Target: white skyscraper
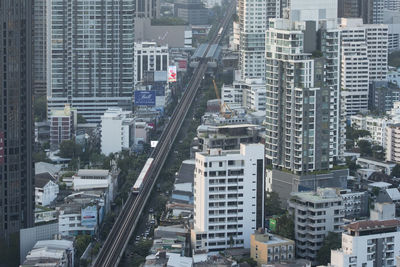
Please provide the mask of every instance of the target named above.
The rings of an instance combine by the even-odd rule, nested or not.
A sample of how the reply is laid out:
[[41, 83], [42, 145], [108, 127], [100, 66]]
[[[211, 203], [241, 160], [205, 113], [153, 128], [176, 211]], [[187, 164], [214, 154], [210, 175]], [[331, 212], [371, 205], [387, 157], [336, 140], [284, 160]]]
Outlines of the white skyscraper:
[[387, 72], [388, 34], [388, 26], [380, 24], [363, 24], [361, 19], [341, 19], [341, 85], [343, 102], [345, 107], [344, 111], [348, 117], [359, 112], [368, 110], [368, 105], [369, 83], [375, 80], [382, 80], [386, 79]]
[[192, 248], [196, 250], [203, 249], [210, 251], [223, 250], [232, 247], [241, 247], [250, 248], [250, 236], [256, 229], [263, 227], [264, 213], [264, 144], [241, 144], [240, 151], [236, 150], [223, 151], [219, 149], [211, 149], [207, 152], [196, 153], [196, 161], [194, 181], [194, 227], [191, 234]]
[[120, 107], [131, 110], [133, 83], [134, 7], [134, 0], [109, 0], [97, 1], [77, 0], [73, 1], [53, 0], [50, 7], [51, 12], [48, 13], [48, 26], [50, 30], [48, 34], [47, 56], [48, 64], [47, 70], [48, 100], [48, 107], [63, 107], [67, 103], [76, 108], [79, 114], [83, 115], [89, 122], [100, 122], [100, 117], [108, 107]]
[[260, 78], [264, 79], [265, 75], [265, 62], [264, 58], [265, 50], [265, 31], [267, 27], [268, 20], [267, 13], [267, 1], [247, 0], [239, 0], [237, 3], [238, 27], [235, 28], [239, 33], [239, 52], [240, 50], [239, 60], [241, 75], [241, 79], [250, 78]]

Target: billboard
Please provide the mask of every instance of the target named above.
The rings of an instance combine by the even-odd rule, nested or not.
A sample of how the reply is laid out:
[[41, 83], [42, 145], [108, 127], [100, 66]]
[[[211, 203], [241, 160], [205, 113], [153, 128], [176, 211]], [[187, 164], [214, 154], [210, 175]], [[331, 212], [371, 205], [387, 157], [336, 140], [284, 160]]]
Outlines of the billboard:
[[187, 67], [187, 61], [185, 60], [179, 60], [178, 63], [179, 68], [182, 69], [186, 69]]
[[93, 206], [89, 206], [81, 210], [81, 225], [84, 226], [91, 227], [95, 227], [97, 224], [97, 206], [95, 205]]
[[277, 231], [276, 230], [277, 222], [276, 218], [271, 218], [269, 221], [269, 229], [273, 232]]
[[168, 69], [168, 82], [176, 82], [177, 80], [177, 70], [176, 66], [169, 66]]
[[134, 102], [136, 106], [155, 106], [156, 102], [156, 93], [153, 89], [152, 91], [135, 91], [134, 94]]
[[0, 131], [0, 165], [4, 164], [4, 132]]

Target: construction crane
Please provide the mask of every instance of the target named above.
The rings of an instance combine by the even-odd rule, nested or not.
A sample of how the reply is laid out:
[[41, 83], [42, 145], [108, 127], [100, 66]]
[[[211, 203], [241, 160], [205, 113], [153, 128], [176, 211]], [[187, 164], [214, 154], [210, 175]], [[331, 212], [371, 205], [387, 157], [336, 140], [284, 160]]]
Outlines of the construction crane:
[[[223, 103], [220, 97], [218, 88], [214, 79], [213, 78], [213, 83], [216, 96], [220, 103], [220, 112], [223, 116], [225, 118], [231, 118], [234, 113], [230, 107], [224, 102]], [[226, 110], [229, 110], [229, 113], [226, 113]]]

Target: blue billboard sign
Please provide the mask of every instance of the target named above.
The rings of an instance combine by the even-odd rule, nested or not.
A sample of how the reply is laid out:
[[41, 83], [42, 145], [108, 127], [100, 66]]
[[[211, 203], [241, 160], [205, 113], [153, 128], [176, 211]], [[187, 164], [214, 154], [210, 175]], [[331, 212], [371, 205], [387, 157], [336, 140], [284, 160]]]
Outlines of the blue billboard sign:
[[97, 206], [95, 205], [93, 206], [88, 206], [85, 208], [81, 210], [81, 225], [84, 226], [91, 227], [91, 228], [96, 226], [97, 224]]
[[134, 101], [136, 106], [155, 106], [156, 102], [156, 93], [153, 89], [152, 91], [135, 91], [134, 94]]

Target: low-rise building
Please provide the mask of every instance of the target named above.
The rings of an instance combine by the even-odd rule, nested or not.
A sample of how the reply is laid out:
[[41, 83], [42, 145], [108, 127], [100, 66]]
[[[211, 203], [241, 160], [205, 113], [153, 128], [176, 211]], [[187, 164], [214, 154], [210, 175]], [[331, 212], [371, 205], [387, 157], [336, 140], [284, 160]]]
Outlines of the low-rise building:
[[78, 170], [77, 174], [73, 175], [70, 179], [63, 179], [68, 183], [67, 185], [71, 186], [74, 191], [86, 192], [95, 191], [101, 191], [105, 202], [106, 211], [110, 210], [111, 203], [114, 199], [115, 195], [115, 191], [118, 186], [118, 180], [119, 170], [113, 165], [111, 170], [93, 169], [82, 169]]
[[394, 162], [382, 161], [374, 159], [358, 157], [356, 161], [356, 164], [361, 166], [361, 168], [368, 169], [372, 169], [390, 175], [392, 170], [396, 165], [396, 163]]
[[344, 207], [342, 198], [335, 188], [318, 188], [316, 192], [309, 192], [293, 193], [291, 199], [288, 201], [289, 205], [289, 211], [294, 217], [295, 230], [296, 252], [297, 257], [310, 260], [315, 264], [318, 250], [322, 247], [323, 241], [329, 232], [341, 233], [342, 229], [344, 214]]
[[20, 265], [21, 267], [42, 266], [46, 266], [69, 267], [74, 266], [74, 249], [72, 241], [64, 240], [43, 240], [37, 242], [33, 248], [26, 257], [24, 262]]
[[50, 146], [57, 147], [62, 142], [66, 140], [71, 140], [75, 131], [77, 124], [77, 110], [71, 107], [67, 103], [63, 109], [55, 108], [50, 109], [49, 113], [50, 129]]
[[372, 140], [374, 144], [379, 145], [385, 147], [386, 143], [386, 131], [387, 127], [393, 122], [385, 117], [378, 117], [359, 115], [352, 115], [350, 118], [351, 122], [351, 126], [355, 129], [360, 130], [366, 130], [370, 132]]
[[374, 203], [373, 209], [370, 210], [370, 220], [380, 220], [378, 221], [385, 220], [390, 220], [395, 218], [395, 205], [396, 204], [387, 202], [381, 203], [378, 202]]
[[265, 111], [266, 107], [266, 98], [265, 83], [263, 83], [262, 79], [247, 79], [244, 81], [234, 81], [232, 85], [223, 85], [221, 89], [221, 101], [226, 104], [231, 108], [243, 108], [247, 110], [254, 111]]
[[134, 119], [131, 111], [124, 111], [120, 108], [109, 108], [104, 114], [101, 118], [101, 150], [102, 154], [108, 155], [111, 153], [115, 153], [120, 152], [125, 149], [132, 149], [134, 145], [135, 133], [135, 119]]
[[367, 191], [361, 192], [351, 192], [351, 190], [346, 189], [348, 190], [341, 190], [340, 193], [341, 196], [343, 201], [344, 210], [344, 214], [346, 218], [351, 218], [364, 217], [368, 215], [369, 203], [369, 195]]
[[62, 236], [74, 236], [86, 234], [93, 235], [96, 233], [105, 213], [104, 208], [104, 202], [100, 191], [97, 195], [93, 193], [89, 194], [81, 193], [77, 193], [72, 195], [67, 198], [66, 203], [58, 207], [59, 213], [59, 234]]
[[46, 172], [47, 173], [36, 174], [35, 177], [35, 205], [46, 206], [50, 204], [57, 196], [59, 192], [59, 186], [56, 182], [55, 179], [50, 173]]
[[295, 257], [295, 243], [294, 241], [280, 236], [267, 233], [263, 231], [255, 231], [250, 238], [250, 246], [251, 244], [250, 253], [251, 257], [257, 262], [258, 266], [263, 266], [261, 265], [275, 263], [288, 260], [293, 260]]
[[345, 233], [342, 233], [342, 248], [338, 250], [331, 250], [331, 265], [335, 267], [346, 267], [353, 266], [360, 267], [364, 266], [368, 267], [377, 266], [396, 266], [396, 257], [400, 255], [400, 220], [385, 220], [381, 221], [371, 220], [366, 220], [349, 224], [345, 226]]

